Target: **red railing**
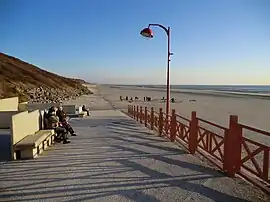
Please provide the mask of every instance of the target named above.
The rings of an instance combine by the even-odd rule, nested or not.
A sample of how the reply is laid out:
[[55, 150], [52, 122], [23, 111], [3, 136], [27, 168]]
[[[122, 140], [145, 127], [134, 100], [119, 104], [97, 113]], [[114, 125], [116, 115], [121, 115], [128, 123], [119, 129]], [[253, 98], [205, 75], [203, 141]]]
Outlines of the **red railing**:
[[[248, 172], [253, 175], [265, 182], [270, 183], [269, 174], [269, 155], [270, 149], [266, 144], [258, 142], [247, 137], [242, 137], [241, 140], [241, 151], [240, 174], [244, 177], [245, 177], [245, 173]], [[246, 125], [240, 124], [239, 125], [241, 133], [244, 133], [244, 131], [256, 133], [264, 136], [268, 138], [270, 137], [270, 133], [265, 131], [260, 130]]]
[[252, 132], [270, 139], [270, 132], [263, 131], [249, 126], [238, 123], [238, 117], [233, 115], [230, 116], [230, 123], [228, 128], [219, 125], [201, 118], [197, 117], [196, 112], [192, 112], [190, 119], [176, 114], [175, 109], [167, 118], [160, 107], [159, 112], [155, 112], [153, 108], [149, 111], [146, 106], [144, 109], [138, 106], [129, 106], [128, 111], [129, 115], [152, 130], [156, 130], [160, 136], [164, 136], [168, 138], [172, 141], [176, 141], [182, 144], [192, 154], [199, 153], [205, 157], [217, 166], [229, 176], [234, 176], [238, 174], [261, 188], [268, 193], [270, 193], [269, 187], [270, 183], [269, 174], [269, 164], [270, 148], [266, 144], [245, 136], [244, 131]]
[[[179, 143], [183, 143], [180, 141], [183, 141], [185, 145], [184, 146], [188, 145], [188, 141], [190, 133], [190, 122], [191, 124], [190, 120], [184, 117], [177, 114], [176, 115], [176, 141], [181, 142]], [[184, 122], [186, 123], [183, 123]]]

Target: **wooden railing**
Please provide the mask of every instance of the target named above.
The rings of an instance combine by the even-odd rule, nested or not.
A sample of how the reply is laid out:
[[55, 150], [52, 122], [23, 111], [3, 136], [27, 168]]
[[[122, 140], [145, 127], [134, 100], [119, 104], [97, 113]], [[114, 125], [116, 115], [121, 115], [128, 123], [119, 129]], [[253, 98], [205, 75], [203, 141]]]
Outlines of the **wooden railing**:
[[152, 107], [149, 111], [147, 107], [143, 108], [138, 106], [128, 106], [128, 114], [136, 120], [152, 130], [156, 130], [160, 136], [164, 136], [173, 142], [175, 141], [181, 144], [192, 154], [199, 153], [205, 157], [214, 164], [228, 176], [233, 177], [238, 174], [252, 183], [258, 186], [268, 193], [270, 193], [269, 165], [270, 163], [269, 157], [270, 147], [267, 145], [243, 136], [244, 130], [253, 131], [270, 139], [270, 132], [263, 131], [246, 125], [240, 124], [237, 116], [231, 114], [228, 128], [219, 125], [201, 118], [197, 117], [196, 112], [192, 112], [190, 119], [176, 114], [175, 110], [172, 110], [171, 114], [167, 116], [163, 112], [161, 107], [157, 113]]

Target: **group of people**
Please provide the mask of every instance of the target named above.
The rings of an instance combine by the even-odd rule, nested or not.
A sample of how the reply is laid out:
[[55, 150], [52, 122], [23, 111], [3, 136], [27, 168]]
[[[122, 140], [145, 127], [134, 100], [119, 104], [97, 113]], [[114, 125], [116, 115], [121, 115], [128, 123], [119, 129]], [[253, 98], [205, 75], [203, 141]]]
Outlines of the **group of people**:
[[[125, 100], [126, 100], [130, 102], [132, 102], [133, 101], [133, 97], [131, 95], [130, 99], [127, 95], [125, 98]], [[135, 101], [139, 100], [139, 97], [135, 96], [134, 99]], [[120, 97], [120, 101], [123, 101], [123, 97], [121, 95]]]
[[55, 141], [58, 142], [63, 142], [63, 144], [66, 144], [71, 142], [68, 139], [68, 133], [70, 133], [72, 137], [73, 136], [77, 136], [75, 132], [71, 126], [68, 122], [67, 118], [67, 114], [64, 112], [62, 107], [61, 106], [57, 108], [58, 107], [51, 107], [49, 108], [47, 113], [44, 114], [44, 120], [45, 120], [44, 124], [46, 129], [54, 129], [55, 133], [56, 133], [56, 137]]
[[[153, 99], [151, 97], [147, 96], [146, 95], [143, 99], [145, 100], [143, 101], [150, 101]], [[130, 97], [130, 100], [128, 96], [127, 97], [126, 95], [125, 100], [129, 101], [128, 100], [130, 101], [128, 102], [132, 102], [133, 101], [133, 97]], [[170, 102], [175, 103], [175, 98], [171, 98], [170, 101]], [[163, 98], [160, 100], [165, 102], [166, 101], [165, 97], [161, 97]], [[134, 97], [135, 101], [139, 100], [139, 97], [135, 96], [137, 97]], [[123, 101], [123, 97], [121, 96], [120, 95], [120, 100]]]
[[[170, 101], [170, 102], [175, 103], [175, 98], [171, 98]], [[161, 100], [161, 101], [165, 102], [166, 100], [164, 96]]]

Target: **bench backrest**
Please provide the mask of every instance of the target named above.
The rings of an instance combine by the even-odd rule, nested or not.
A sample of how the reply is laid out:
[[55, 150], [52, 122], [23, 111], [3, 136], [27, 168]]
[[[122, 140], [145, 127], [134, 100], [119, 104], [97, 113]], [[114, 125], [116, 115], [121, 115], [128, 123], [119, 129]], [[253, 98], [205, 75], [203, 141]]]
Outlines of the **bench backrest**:
[[18, 105], [19, 101], [18, 97], [12, 97], [10, 98], [0, 99], [0, 111], [18, 111]]
[[76, 105], [63, 105], [63, 111], [67, 114], [76, 114]]
[[20, 112], [16, 111], [0, 111], [0, 129], [7, 129], [11, 128], [12, 116]]
[[40, 126], [40, 114], [39, 110], [34, 110], [36, 111], [30, 112], [28, 113], [27, 111], [16, 114], [12, 116], [12, 126], [11, 128], [13, 146], [15, 144], [27, 136], [33, 134], [39, 130]]

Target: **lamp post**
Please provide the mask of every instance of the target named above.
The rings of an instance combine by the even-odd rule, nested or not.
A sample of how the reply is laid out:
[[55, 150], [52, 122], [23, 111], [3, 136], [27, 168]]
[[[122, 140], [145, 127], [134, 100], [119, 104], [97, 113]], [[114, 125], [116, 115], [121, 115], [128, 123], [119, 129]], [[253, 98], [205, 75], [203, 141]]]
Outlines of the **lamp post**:
[[166, 96], [166, 118], [168, 118], [169, 113], [170, 93], [170, 56], [174, 54], [170, 52], [170, 27], [166, 28], [166, 27], [160, 24], [149, 24], [148, 27], [143, 29], [140, 33], [143, 36], [149, 38], [153, 38], [153, 33], [151, 29], [149, 28], [152, 26], [160, 27], [161, 28], [166, 32], [167, 36], [167, 73]]

